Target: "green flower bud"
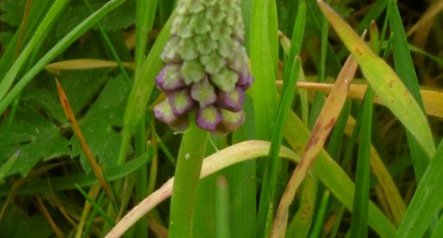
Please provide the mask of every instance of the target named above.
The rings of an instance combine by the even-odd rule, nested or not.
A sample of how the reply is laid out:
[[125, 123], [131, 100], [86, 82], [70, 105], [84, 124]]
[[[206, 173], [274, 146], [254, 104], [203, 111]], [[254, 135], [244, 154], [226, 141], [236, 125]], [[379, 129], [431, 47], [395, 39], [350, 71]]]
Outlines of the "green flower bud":
[[191, 88], [191, 97], [199, 103], [200, 107], [205, 107], [212, 104], [216, 101], [217, 98], [215, 90], [213, 86], [209, 81], [208, 79], [204, 79], [198, 83], [194, 83]]
[[155, 118], [174, 126], [179, 122], [185, 121], [188, 117], [187, 112], [196, 110], [196, 122], [199, 127], [211, 131], [218, 131], [229, 132], [238, 128], [244, 122], [244, 114], [242, 110], [245, 90], [249, 87], [253, 80], [249, 71], [247, 54], [243, 45], [244, 31], [239, 0], [179, 0], [177, 6], [171, 29], [171, 38], [166, 45], [161, 57], [166, 64], [156, 79], [158, 87], [167, 94], [167, 100], [163, 101], [154, 108]]
[[211, 76], [211, 81], [221, 90], [225, 92], [228, 92], [233, 91], [238, 80], [239, 76], [237, 73], [225, 67], [218, 73]]

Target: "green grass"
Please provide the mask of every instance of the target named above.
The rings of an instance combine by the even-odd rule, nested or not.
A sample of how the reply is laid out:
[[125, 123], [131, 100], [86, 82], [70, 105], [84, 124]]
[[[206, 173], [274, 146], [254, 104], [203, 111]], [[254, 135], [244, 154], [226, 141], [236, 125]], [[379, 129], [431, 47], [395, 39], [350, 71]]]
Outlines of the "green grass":
[[[185, 0], [89, 0], [79, 1], [57, 0], [2, 0], [0, 8], [0, 237], [104, 237], [108, 234], [122, 234], [126, 237], [298, 237], [441, 237], [443, 233], [443, 191], [441, 187], [443, 164], [443, 124], [442, 63], [443, 36], [441, 15], [431, 13], [438, 3], [389, 1], [327, 1], [332, 6], [313, 0], [240, 0], [245, 30], [245, 45], [254, 82], [246, 92], [244, 106], [245, 122], [237, 131], [228, 134], [206, 133], [192, 122], [185, 131], [176, 131], [154, 118], [153, 107], [166, 96], [156, 87], [155, 78], [163, 66], [161, 54], [171, 35], [177, 2]], [[349, 54], [359, 65], [355, 83], [368, 84], [368, 91], [349, 91], [345, 104], [326, 99]], [[79, 141], [63, 111], [56, 88], [56, 80], [61, 81], [72, 112], [85, 138]], [[86, 142], [112, 190], [103, 191], [82, 149]], [[75, 66], [72, 59], [97, 59], [116, 62], [115, 67], [103, 68], [91, 61], [79, 61]], [[415, 32], [408, 33], [415, 23], [430, 16], [432, 24], [420, 24]], [[288, 189], [296, 189], [289, 207], [284, 206]], [[318, 142], [323, 144], [311, 159], [305, 157]], [[44, 68], [53, 62], [65, 62], [64, 68]], [[339, 109], [331, 114], [326, 114], [325, 102]], [[293, 170], [300, 183], [300, 187], [292, 181]], [[307, 168], [307, 174], [296, 174], [301, 168]], [[332, 115], [331, 124], [320, 124]], [[434, 94], [419, 93], [422, 89], [431, 90]], [[366, 39], [359, 38], [366, 28]], [[175, 176], [174, 185], [167, 180]]]

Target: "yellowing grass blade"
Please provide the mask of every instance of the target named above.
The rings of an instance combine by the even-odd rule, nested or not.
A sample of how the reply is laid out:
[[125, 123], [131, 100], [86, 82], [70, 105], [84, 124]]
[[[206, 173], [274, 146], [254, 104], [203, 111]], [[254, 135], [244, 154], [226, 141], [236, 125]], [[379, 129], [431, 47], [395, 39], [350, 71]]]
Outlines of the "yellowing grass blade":
[[[239, 162], [259, 157], [265, 156], [269, 153], [270, 143], [266, 141], [253, 140], [249, 141], [245, 141], [231, 146], [217, 152], [209, 156], [204, 159], [200, 176], [202, 178], [206, 177], [222, 169]], [[171, 178], [158, 189], [151, 194], [128, 212], [112, 229], [104, 238], [114, 238], [121, 237], [127, 229], [128, 229], [143, 216], [164, 200], [171, 196], [174, 180], [174, 178]], [[299, 161], [299, 156], [294, 152], [286, 147], [282, 146], [278, 155], [283, 158], [288, 158], [295, 161]]]
[[[62, 70], [84, 70], [102, 68], [113, 68], [118, 67], [118, 66], [117, 62], [97, 59], [90, 59], [84, 58], [86, 59], [75, 59], [62, 61], [49, 64], [45, 67], [46, 70], [52, 73], [57, 73]], [[123, 63], [123, 66], [128, 67], [126, 68], [134, 69], [134, 63]]]
[[360, 39], [356, 32], [334, 11], [324, 2], [318, 1], [320, 8], [348, 49], [357, 60], [363, 74], [368, 82], [380, 99], [391, 111], [412, 135], [416, 138], [417, 142], [421, 145], [428, 157], [432, 158], [436, 150], [429, 124], [425, 115], [416, 101], [396, 74], [386, 62], [371, 51], [364, 41]]
[[[420, 91], [424, 104], [427, 114], [439, 118], [443, 118], [443, 90], [439, 89], [427, 88], [421, 88]], [[306, 89], [310, 90], [317, 91], [329, 92], [332, 88], [333, 84], [328, 83], [306, 82], [298, 82], [296, 86], [300, 89]], [[349, 98], [362, 100], [364, 97], [367, 88], [367, 84], [363, 83], [354, 83], [350, 85], [348, 96]], [[377, 95], [374, 99], [375, 103], [383, 105], [383, 103]]]
[[340, 73], [331, 92], [328, 97], [318, 117], [311, 135], [303, 153], [300, 164], [295, 169], [287, 185], [278, 207], [272, 230], [271, 238], [278, 238], [285, 237], [288, 217], [288, 209], [293, 200], [295, 193], [307, 174], [317, 155], [322, 150], [323, 146], [339, 115], [346, 100], [350, 82], [351, 82], [354, 77], [357, 67], [357, 62], [350, 56], [347, 60]]

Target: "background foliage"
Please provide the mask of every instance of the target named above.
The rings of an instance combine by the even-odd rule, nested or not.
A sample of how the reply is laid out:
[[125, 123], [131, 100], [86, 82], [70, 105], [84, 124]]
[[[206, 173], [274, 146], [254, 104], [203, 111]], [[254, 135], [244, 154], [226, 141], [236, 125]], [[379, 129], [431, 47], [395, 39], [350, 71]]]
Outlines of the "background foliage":
[[[352, 53], [360, 66], [343, 106], [331, 114], [336, 124], [297, 192], [289, 209], [287, 230], [279, 237], [335, 237], [356, 236], [439, 237], [443, 234], [441, 173], [443, 157], [442, 137], [443, 99], [442, 85], [443, 52], [442, 1], [330, 1], [330, 5], [352, 28], [346, 29], [335, 16], [329, 16], [313, 0], [241, 0], [246, 32], [246, 40], [255, 82], [245, 101], [246, 122], [239, 131], [228, 135], [209, 134], [206, 155], [226, 160], [234, 157], [233, 165], [216, 172], [198, 183], [194, 223], [194, 237], [265, 237], [271, 234], [275, 213], [296, 164], [309, 148], [308, 141], [317, 135], [315, 123], [325, 117], [321, 111], [348, 54]], [[128, 211], [174, 175], [182, 135], [153, 119], [151, 107], [163, 97], [153, 82], [162, 64], [159, 55], [168, 38], [170, 24], [168, 20], [174, 9], [174, 0], [89, 0], [79, 1], [57, 0], [0, 0], [0, 91], [6, 89], [0, 98], [0, 237], [103, 237]], [[127, 237], [166, 237], [170, 210], [167, 202], [156, 207], [126, 233]], [[60, 102], [55, 80], [60, 82], [85, 140], [80, 141]], [[85, 141], [98, 165], [94, 167], [80, 144]], [[238, 142], [263, 139], [269, 144], [242, 144]], [[367, 45], [356, 37], [368, 28]], [[367, 85], [375, 91], [368, 93], [358, 87]], [[40, 28], [45, 17], [49, 16], [47, 28]], [[220, 152], [224, 147], [233, 151], [229, 156]], [[395, 79], [393, 87], [386, 79]], [[104, 177], [97, 176], [97, 171], [103, 171]], [[282, 145], [289, 151], [280, 151]]]

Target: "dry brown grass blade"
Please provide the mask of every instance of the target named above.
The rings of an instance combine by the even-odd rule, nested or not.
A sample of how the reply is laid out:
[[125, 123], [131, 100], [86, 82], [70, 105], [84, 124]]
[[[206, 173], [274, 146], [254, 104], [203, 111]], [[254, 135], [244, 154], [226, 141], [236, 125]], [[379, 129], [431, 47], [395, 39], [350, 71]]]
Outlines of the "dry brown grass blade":
[[57, 92], [58, 92], [60, 101], [65, 114], [71, 124], [73, 131], [75, 135], [78, 139], [81, 147], [94, 174], [98, 180], [105, 192], [110, 197], [112, 201], [115, 201], [112, 190], [111, 189], [105, 178], [102, 170], [100, 166], [96, 161], [90, 148], [78, 124], [67, 97], [64, 91], [62, 86], [58, 80], [56, 80]]
[[[427, 114], [433, 116], [440, 118], [443, 118], [443, 90], [439, 89], [425, 88], [421, 88], [420, 90], [424, 103]], [[297, 85], [298, 88], [327, 92], [330, 92], [334, 85], [326, 83], [306, 82], [298, 82]], [[367, 84], [361, 83], [356, 84], [351, 84], [349, 90], [348, 97], [361, 100], [363, 99], [367, 88]], [[376, 96], [374, 99], [374, 102], [381, 105], [384, 105], [382, 101]]]
[[51, 216], [49, 212], [43, 202], [43, 201], [40, 196], [38, 196], [36, 197], [37, 207], [41, 212], [47, 220], [49, 225], [51, 228], [54, 234], [57, 238], [61, 238], [65, 237], [63, 231], [59, 228], [54, 220]]
[[354, 77], [357, 67], [357, 62], [350, 56], [347, 60], [336, 80], [335, 84], [324, 105], [315, 124], [308, 142], [303, 152], [300, 162], [295, 169], [290, 179], [283, 195], [280, 201], [274, 221], [272, 231], [271, 237], [276, 238], [280, 238], [285, 237], [288, 217], [288, 209], [294, 197], [297, 190], [309, 171], [317, 155], [321, 150], [329, 134], [333, 127], [346, 100], [350, 82], [351, 82]]
[[[103, 68], [113, 68], [118, 67], [118, 66], [117, 62], [97, 59], [88, 59], [84, 58], [86, 59], [75, 59], [62, 61], [53, 63], [46, 65], [45, 69], [51, 73], [55, 74], [59, 74], [60, 71], [67, 70], [85, 70]], [[135, 65], [133, 64], [135, 63], [123, 62], [123, 66], [130, 69], [134, 69]]]
[[410, 29], [407, 34], [409, 36], [411, 35], [419, 29], [424, 24], [433, 20], [433, 19], [439, 12], [443, 10], [443, 0], [442, 0], [434, 2], [431, 6], [429, 6], [425, 13], [421, 16], [420, 20], [416, 22], [416, 24], [412, 27]]

